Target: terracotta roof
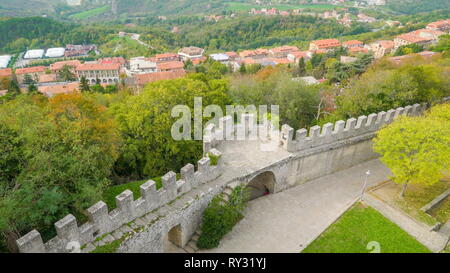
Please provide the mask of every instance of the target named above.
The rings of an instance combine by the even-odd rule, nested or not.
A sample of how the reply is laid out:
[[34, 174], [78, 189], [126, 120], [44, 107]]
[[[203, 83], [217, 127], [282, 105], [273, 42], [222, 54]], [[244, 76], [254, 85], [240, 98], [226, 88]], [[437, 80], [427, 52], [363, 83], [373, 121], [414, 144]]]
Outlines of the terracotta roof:
[[10, 68], [6, 68], [4, 69], [0, 69], [0, 77], [11, 77], [13, 73], [12, 69]]
[[159, 59], [162, 58], [178, 58], [179, 55], [175, 53], [164, 53], [162, 54], [157, 54], [156, 53], [155, 58]]
[[393, 41], [387, 40], [384, 40], [376, 42], [382, 47], [386, 49], [390, 49], [394, 48], [395, 44]]
[[340, 41], [336, 39], [326, 39], [322, 40], [318, 40], [311, 42], [314, 43], [318, 48], [323, 49], [324, 49], [332, 47], [336, 47], [341, 45]]
[[203, 54], [204, 50], [204, 49], [198, 47], [192, 46], [188, 46], [190, 47], [185, 47], [179, 50], [179, 53], [183, 53], [190, 56], [199, 55]]
[[121, 57], [106, 57], [108, 58], [103, 58], [98, 60], [98, 63], [103, 64], [119, 64], [123, 65], [127, 62], [125, 58]]
[[369, 51], [368, 49], [359, 47], [351, 47], [350, 49], [349, 47], [349, 52], [352, 53], [368, 53]]
[[166, 62], [157, 64], [157, 69], [160, 70], [176, 70], [183, 69], [184, 67], [184, 63], [180, 61], [168, 61], [170, 62]]
[[277, 63], [278, 64], [287, 64], [292, 63], [294, 62], [286, 58], [269, 58], [269, 60]]
[[309, 56], [307, 51], [296, 51], [289, 53], [291, 55], [295, 57], [293, 58], [309, 58]]
[[40, 75], [39, 80], [40, 83], [53, 82], [55, 82], [57, 79], [57, 75], [55, 74], [42, 74], [44, 75]]
[[272, 54], [287, 52], [297, 51], [299, 50], [298, 47], [294, 46], [280, 46], [282, 47], [277, 47], [270, 49], [270, 52], [272, 52]]
[[245, 50], [238, 54], [243, 58], [250, 57], [258, 55], [268, 55], [270, 53], [269, 50], [265, 49], [257, 49], [255, 50]]
[[68, 60], [70, 61], [66, 61], [56, 62], [50, 65], [50, 69], [54, 71], [57, 70], [61, 70], [66, 65], [73, 67], [75, 67], [75, 68], [81, 64], [82, 63], [78, 60]]
[[77, 82], [72, 82], [74, 83], [60, 84], [54, 85], [40, 86], [38, 87], [38, 91], [49, 97], [59, 94], [63, 94], [70, 93], [75, 91], [76, 92], [79, 88], [79, 83]]
[[231, 51], [229, 52], [225, 52], [225, 54], [229, 56], [231, 58], [236, 58], [240, 56], [235, 52]]
[[440, 28], [445, 27], [449, 25], [450, 25], [450, 19], [446, 19], [448, 20], [442, 20], [434, 22], [431, 23], [427, 25], [427, 27], [436, 28]]
[[120, 63], [85, 63], [80, 65], [75, 69], [78, 71], [90, 71], [97, 70], [95, 71], [102, 70], [119, 70], [121, 65]]
[[194, 65], [197, 65], [205, 61], [206, 61], [206, 57], [204, 56], [200, 57], [202, 58], [193, 59], [192, 62]]
[[426, 37], [421, 37], [417, 35], [406, 33], [408, 34], [403, 34], [396, 37], [396, 38], [401, 39], [408, 42], [412, 43], [416, 43], [426, 41], [432, 40], [432, 38]]
[[45, 72], [46, 68], [45, 66], [34, 66], [36, 67], [32, 67], [22, 68], [16, 69], [15, 74], [19, 75], [26, 74], [36, 73]]
[[176, 71], [169, 71], [150, 73], [142, 74], [138, 74], [134, 76], [136, 81], [136, 84], [141, 86], [146, 84], [147, 83], [153, 82], [161, 80], [166, 80], [179, 78], [184, 76], [187, 73], [183, 70], [180, 70]]
[[342, 43], [345, 46], [350, 46], [363, 45], [364, 43], [360, 41], [356, 40], [349, 40], [351, 41], [346, 41]]

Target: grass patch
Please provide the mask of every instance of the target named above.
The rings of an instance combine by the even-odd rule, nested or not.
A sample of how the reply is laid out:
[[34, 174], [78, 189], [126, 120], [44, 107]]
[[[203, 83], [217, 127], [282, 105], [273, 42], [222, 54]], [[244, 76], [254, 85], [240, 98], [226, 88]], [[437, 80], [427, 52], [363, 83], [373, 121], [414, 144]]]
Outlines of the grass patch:
[[448, 196], [438, 204], [437, 205], [437, 206], [430, 210], [429, 213], [437, 220], [443, 224], [445, 224], [450, 218], [450, 196]]
[[104, 244], [106, 245], [95, 247], [97, 248], [89, 253], [115, 253], [119, 247], [122, 242], [123, 242], [124, 238], [123, 238], [116, 240], [108, 244]]
[[368, 243], [372, 241], [379, 242], [381, 249], [381, 253], [429, 253], [430, 251], [424, 246], [396, 225], [387, 219], [374, 209], [358, 203], [345, 213], [342, 216], [339, 220], [332, 225], [303, 251], [303, 253], [368, 253], [371, 251], [366, 248]]
[[80, 20], [81, 20], [98, 15], [102, 14], [106, 12], [110, 9], [110, 5], [106, 5], [104, 6], [89, 10], [74, 14], [70, 16], [69, 17], [73, 19]]

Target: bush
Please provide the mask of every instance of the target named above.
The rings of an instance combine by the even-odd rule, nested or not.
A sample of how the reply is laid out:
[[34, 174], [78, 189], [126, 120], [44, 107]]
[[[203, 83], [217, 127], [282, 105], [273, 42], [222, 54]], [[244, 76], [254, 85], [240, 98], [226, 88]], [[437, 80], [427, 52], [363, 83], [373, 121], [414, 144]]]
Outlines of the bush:
[[197, 243], [197, 246], [202, 249], [209, 249], [217, 247], [219, 244], [221, 239], [230, 231], [231, 231], [235, 224], [240, 221], [243, 217], [242, 213], [245, 208], [247, 199], [245, 190], [242, 187], [238, 186], [233, 191], [230, 196], [230, 200], [228, 202], [224, 202], [221, 194], [214, 197], [204, 212], [203, 217], [203, 222], [201, 230], [201, 234]]

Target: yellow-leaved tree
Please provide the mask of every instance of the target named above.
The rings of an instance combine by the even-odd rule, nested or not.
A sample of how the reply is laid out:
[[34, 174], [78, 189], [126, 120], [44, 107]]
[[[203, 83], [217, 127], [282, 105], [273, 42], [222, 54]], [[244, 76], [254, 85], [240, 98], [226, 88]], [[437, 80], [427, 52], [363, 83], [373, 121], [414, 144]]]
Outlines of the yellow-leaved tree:
[[450, 104], [446, 103], [432, 107], [424, 116], [414, 117], [401, 117], [389, 125], [380, 130], [374, 140], [374, 151], [381, 155], [380, 160], [389, 167], [393, 174], [393, 181], [403, 185], [400, 195], [404, 196], [408, 185], [414, 183], [427, 185], [431, 185], [437, 182], [443, 177], [450, 167]]

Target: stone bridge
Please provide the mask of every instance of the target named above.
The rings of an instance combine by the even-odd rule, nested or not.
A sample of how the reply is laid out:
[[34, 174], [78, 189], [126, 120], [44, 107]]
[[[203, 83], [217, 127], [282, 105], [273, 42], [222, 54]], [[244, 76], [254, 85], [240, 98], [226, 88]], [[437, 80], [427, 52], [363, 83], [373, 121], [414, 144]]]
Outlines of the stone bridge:
[[100, 201], [88, 209], [89, 221], [79, 226], [74, 216], [69, 215], [54, 224], [58, 235], [44, 244], [38, 231], [34, 230], [16, 241], [21, 252], [73, 252], [79, 245], [85, 253], [99, 245], [117, 240], [121, 242], [118, 252], [164, 252], [167, 240], [180, 247], [184, 247], [200, 225], [202, 213], [214, 196], [220, 193], [229, 185], [245, 185], [251, 189], [251, 198], [256, 198], [265, 194], [278, 192], [311, 180], [358, 164], [377, 157], [372, 150], [372, 139], [380, 127], [391, 122], [400, 115], [419, 115], [426, 106], [415, 105], [337, 122], [295, 131], [287, 125], [283, 125], [281, 130], [273, 130], [269, 124], [257, 124], [253, 115], [247, 114], [243, 115], [240, 122], [234, 124], [231, 116], [220, 119], [218, 126], [210, 125], [205, 129], [204, 144], [204, 157], [197, 162], [197, 171], [191, 163], [180, 169], [181, 177], [177, 182], [175, 172], [170, 172], [162, 177], [163, 188], [157, 190], [155, 182], [150, 180], [140, 187], [141, 197], [135, 200], [131, 191], [127, 190], [116, 197], [117, 208], [109, 212], [105, 203]]

